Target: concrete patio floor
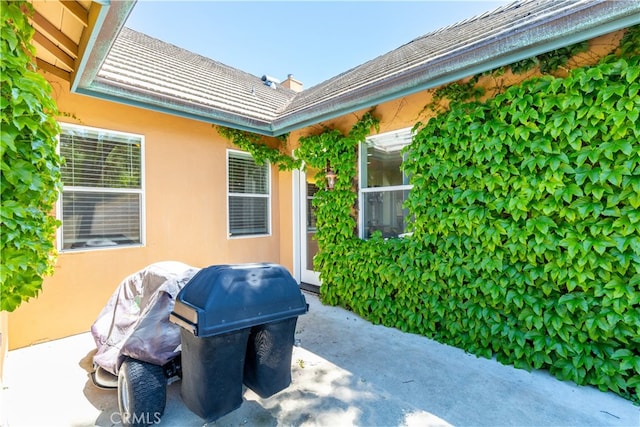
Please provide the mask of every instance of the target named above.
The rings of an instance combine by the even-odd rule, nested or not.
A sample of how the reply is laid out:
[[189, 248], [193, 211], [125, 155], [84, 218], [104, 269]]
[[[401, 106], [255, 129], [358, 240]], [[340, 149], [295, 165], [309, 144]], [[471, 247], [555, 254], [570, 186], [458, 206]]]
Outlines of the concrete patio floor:
[[[559, 381], [543, 371], [528, 372], [503, 365], [495, 361], [476, 357], [458, 349], [440, 344], [425, 338], [370, 323], [341, 308], [323, 306], [314, 295], [306, 294], [310, 309], [309, 313], [299, 317], [292, 363], [292, 386], [264, 400], [247, 388], [241, 408], [207, 425], [224, 426], [495, 426], [640, 426], [640, 408], [612, 393], [603, 393], [592, 387], [579, 387], [572, 383]], [[89, 377], [94, 344], [90, 333], [71, 337], [9, 352], [5, 368], [5, 379], [0, 416], [0, 426], [111, 426], [120, 424], [116, 392], [95, 388]], [[169, 426], [202, 426], [205, 422], [187, 409], [180, 398], [180, 381], [169, 386], [166, 410], [159, 424]]]

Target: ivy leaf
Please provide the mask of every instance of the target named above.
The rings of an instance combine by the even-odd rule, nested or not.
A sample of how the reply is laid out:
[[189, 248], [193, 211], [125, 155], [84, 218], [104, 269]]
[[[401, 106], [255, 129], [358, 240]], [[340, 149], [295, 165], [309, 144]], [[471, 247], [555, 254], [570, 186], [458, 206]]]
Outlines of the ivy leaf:
[[626, 74], [626, 80], [629, 84], [633, 83], [637, 81], [640, 75], [640, 68], [636, 67], [628, 67], [625, 74]]
[[625, 91], [625, 86], [621, 84], [611, 84], [601, 90], [602, 96], [602, 101], [606, 101], [612, 97], [615, 96], [619, 97], [623, 95]]

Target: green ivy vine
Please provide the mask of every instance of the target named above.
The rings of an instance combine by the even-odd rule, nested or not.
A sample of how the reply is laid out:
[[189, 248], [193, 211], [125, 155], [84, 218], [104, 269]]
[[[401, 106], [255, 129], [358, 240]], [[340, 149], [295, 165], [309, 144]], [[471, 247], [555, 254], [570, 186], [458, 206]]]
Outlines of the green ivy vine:
[[617, 56], [624, 57], [628, 57], [636, 55], [640, 55], [640, 25], [636, 25], [627, 29], [624, 34], [618, 48], [618, 52], [612, 53], [611, 57], [614, 58]]
[[438, 106], [443, 99], [447, 99], [450, 105], [457, 103], [466, 102], [472, 99], [477, 100], [485, 94], [485, 89], [482, 87], [476, 86], [480, 76], [479, 74], [472, 77], [468, 82], [464, 83], [454, 82], [443, 86], [435, 90], [433, 96], [433, 100], [428, 106], [432, 111], [436, 111], [436, 106]]
[[333, 260], [358, 241], [356, 230], [356, 217], [354, 209], [357, 198], [356, 186], [358, 145], [371, 133], [372, 129], [379, 130], [379, 119], [374, 116], [374, 112], [370, 111], [364, 114], [353, 126], [346, 136], [337, 129], [328, 129], [320, 134], [300, 138], [299, 146], [296, 150], [296, 157], [302, 159], [306, 167], [317, 169], [316, 182], [324, 182], [326, 165], [330, 165], [337, 175], [334, 188], [330, 191], [324, 190], [318, 191], [313, 201], [317, 219], [317, 230], [316, 237], [320, 251], [314, 262], [317, 269], [323, 274], [329, 274], [324, 267], [332, 264]]
[[303, 157], [318, 157], [318, 168], [342, 154], [351, 163], [339, 166], [347, 172], [338, 193], [324, 192], [317, 205], [321, 251], [317, 258], [322, 280], [321, 296], [324, 303], [339, 304], [372, 321], [423, 335], [523, 369], [547, 369], [559, 378], [611, 390], [640, 404], [640, 147], [640, 59], [637, 26], [626, 33], [616, 56], [609, 56], [596, 66], [573, 69], [565, 79], [548, 75], [518, 84], [486, 102], [453, 102], [449, 111], [416, 126], [416, 136], [407, 151], [405, 170], [414, 185], [406, 205], [414, 219], [410, 238], [384, 240], [379, 234], [364, 242], [355, 237], [352, 210], [356, 197], [351, 189], [357, 155], [350, 143], [333, 153], [332, 149], [342, 136], [332, 130], [313, 138]]
[[289, 171], [301, 168], [301, 161], [283, 152], [287, 146], [288, 134], [282, 135], [276, 138], [282, 146], [277, 148], [269, 146], [263, 136], [250, 132], [221, 126], [217, 126], [218, 133], [230, 141], [239, 148], [250, 153], [258, 165], [262, 165], [267, 161], [277, 165], [280, 171]]
[[0, 284], [1, 289], [0, 310], [13, 311], [24, 301], [36, 296], [41, 289], [44, 276], [52, 272], [55, 258], [54, 238], [59, 223], [52, 214], [60, 189], [60, 158], [56, 151], [59, 128], [55, 118], [57, 107], [51, 95], [52, 90], [48, 82], [36, 72], [34, 63], [35, 51], [31, 43], [34, 32], [27, 18], [34, 13], [30, 3], [23, 1], [3, 1], [0, 10], [2, 21], [0, 29], [1, 39], [0, 81], [1, 85], [1, 172], [0, 191], [2, 203], [0, 214], [2, 232], [0, 236], [0, 251], [1, 255]]
[[555, 72], [559, 68], [564, 68], [570, 59], [579, 53], [587, 51], [589, 44], [585, 41], [570, 46], [564, 47], [516, 62], [505, 67], [500, 67], [496, 69], [475, 75], [465, 83], [455, 82], [442, 86], [434, 90], [432, 100], [426, 107], [433, 111], [447, 111], [440, 103], [444, 100], [449, 100], [449, 105], [459, 103], [468, 102], [472, 100], [478, 101], [481, 97], [485, 95], [485, 89], [477, 84], [481, 76], [499, 76], [503, 74], [508, 67], [515, 74], [522, 74], [537, 67], [542, 74], [547, 74]]
[[[321, 297], [324, 303], [343, 306], [369, 320], [425, 336], [524, 369], [547, 369], [558, 378], [613, 391], [640, 404], [640, 159], [640, 26], [628, 28], [617, 51], [594, 66], [571, 70], [567, 77], [542, 76], [513, 86], [486, 102], [479, 102], [475, 76], [466, 84], [452, 84], [437, 90], [436, 101], [449, 98], [449, 110], [415, 127], [416, 133], [403, 167], [414, 185], [406, 204], [413, 219], [411, 237], [385, 240], [379, 233], [364, 241], [357, 238], [355, 217], [357, 162], [357, 148], [379, 121], [369, 112], [345, 135], [334, 129], [301, 139], [295, 157], [319, 171], [315, 181], [322, 182], [327, 164], [338, 174], [335, 189], [318, 191], [313, 203], [317, 214], [319, 252], [314, 262], [322, 280]], [[534, 59], [538, 66], [545, 61], [544, 71], [560, 65], [584, 47], [576, 46]]]
[[529, 58], [517, 62], [509, 65], [509, 67], [514, 74], [522, 74], [538, 66], [541, 73], [545, 74], [554, 73], [557, 69], [565, 67], [569, 60], [579, 53], [586, 52], [589, 46], [587, 41], [578, 43], [564, 47]]

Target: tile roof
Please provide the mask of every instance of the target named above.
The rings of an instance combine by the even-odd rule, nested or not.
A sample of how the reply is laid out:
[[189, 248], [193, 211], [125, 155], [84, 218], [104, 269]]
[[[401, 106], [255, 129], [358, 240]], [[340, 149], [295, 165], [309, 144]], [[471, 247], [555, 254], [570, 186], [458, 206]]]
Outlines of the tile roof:
[[285, 108], [295, 96], [296, 92], [280, 87], [275, 90], [266, 84], [258, 77], [127, 28], [123, 28], [116, 40], [98, 73], [95, 83], [124, 88], [132, 95], [139, 94], [151, 98], [149, 102], [159, 106], [184, 107], [203, 111], [205, 115], [209, 110], [224, 110], [230, 115], [238, 115], [257, 122], [267, 123], [275, 119]]
[[126, 28], [122, 29], [91, 86], [92, 90], [117, 100], [241, 129], [276, 135], [330, 118], [453, 81], [635, 24], [640, 23], [640, 2], [633, 0], [525, 0], [512, 3], [417, 38], [402, 46], [300, 93], [279, 87], [275, 90], [264, 84], [260, 78]]

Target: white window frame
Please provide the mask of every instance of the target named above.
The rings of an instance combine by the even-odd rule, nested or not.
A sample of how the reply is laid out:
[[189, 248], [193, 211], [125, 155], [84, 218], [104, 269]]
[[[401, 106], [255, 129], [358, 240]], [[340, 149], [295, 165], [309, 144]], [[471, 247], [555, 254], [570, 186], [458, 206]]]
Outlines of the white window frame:
[[[227, 203], [227, 238], [231, 240], [236, 239], [257, 238], [268, 237], [272, 235], [272, 190], [271, 185], [272, 181], [271, 170], [271, 166], [269, 161], [265, 161], [266, 173], [267, 194], [251, 193], [230, 193], [230, 178], [229, 174], [230, 170], [229, 163], [231, 153], [243, 156], [253, 159], [253, 156], [249, 153], [241, 150], [227, 149], [226, 152], [226, 170], [227, 184], [226, 182], [227, 195], [226, 199]], [[231, 196], [236, 197], [267, 198], [267, 232], [263, 233], [236, 235], [232, 235], [231, 228], [231, 223], [230, 200]]]
[[[102, 132], [126, 138], [135, 138], [139, 139], [140, 145], [140, 167], [141, 181], [139, 189], [119, 189], [99, 187], [69, 186], [63, 186], [56, 205], [56, 218], [62, 223], [56, 232], [57, 248], [60, 253], [89, 251], [122, 249], [136, 247], [142, 247], [146, 245], [146, 222], [145, 159], [145, 139], [144, 135], [118, 131], [109, 129], [88, 126], [59, 122], [63, 134], [64, 129], [75, 130], [87, 130], [95, 132]], [[64, 248], [64, 229], [65, 225], [63, 219], [63, 197], [66, 188], [69, 191], [103, 193], [138, 194], [140, 202], [140, 221], [139, 225], [140, 233], [140, 243], [105, 246], [86, 246], [75, 248]], [[57, 150], [60, 154], [60, 135], [58, 135], [58, 143]]]
[[[412, 184], [377, 187], [367, 187], [364, 179], [366, 164], [364, 160], [367, 156], [367, 142], [378, 140], [386, 140], [387, 144], [392, 145], [396, 139], [400, 145], [405, 146], [409, 145], [413, 137], [412, 128], [404, 128], [367, 137], [365, 141], [359, 144], [359, 175], [358, 179], [359, 187], [358, 208], [359, 237], [364, 240], [366, 239], [365, 232], [364, 215], [365, 203], [365, 199], [364, 195], [368, 193], [402, 191], [409, 191], [413, 188]], [[403, 162], [405, 161], [406, 155], [403, 155]]]

